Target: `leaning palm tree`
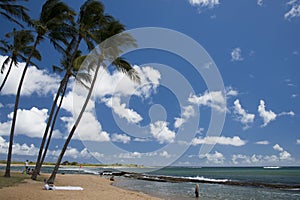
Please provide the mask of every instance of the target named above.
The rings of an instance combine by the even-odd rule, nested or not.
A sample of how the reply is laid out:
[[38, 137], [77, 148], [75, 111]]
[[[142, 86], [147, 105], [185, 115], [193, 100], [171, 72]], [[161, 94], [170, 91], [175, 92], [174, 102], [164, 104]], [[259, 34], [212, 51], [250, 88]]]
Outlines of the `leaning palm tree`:
[[[79, 70], [82, 63], [86, 57], [85, 55], [81, 55], [81, 52], [79, 51], [73, 63], [72, 72], [71, 74], [76, 80], [78, 82], [83, 86], [87, 88], [88, 88], [85, 84], [84, 82], [91, 82], [89, 74], [85, 73], [78, 74], [78, 70]], [[64, 98], [66, 91], [68, 82], [66, 82], [63, 87], [58, 105], [53, 118], [50, 131], [48, 136], [46, 145], [44, 149], [40, 164], [41, 167], [43, 163], [47, 154], [48, 149], [51, 141], [52, 136], [56, 121], [58, 115]], [[69, 66], [69, 61], [67, 51], [66, 53], [65, 51], [66, 55], [60, 64], [65, 68], [61, 68], [57, 66], [53, 66], [54, 70], [56, 71], [60, 71], [60, 72], [67, 69], [67, 66]], [[37, 169], [37, 173], [39, 173], [40, 169]], [[57, 104], [57, 102], [53, 102], [53, 104]]]
[[[107, 59], [108, 58], [112, 60], [117, 69], [127, 74], [134, 80], [139, 81], [139, 77], [136, 72], [131, 66], [128, 62], [123, 59], [118, 57], [122, 51], [120, 47], [125, 46], [130, 46], [135, 45], [135, 41], [132, 37], [125, 33], [124, 36], [121, 40], [117, 40], [117, 44], [114, 49], [109, 43], [107, 50], [105, 50], [106, 46], [104, 45], [101, 49], [98, 49], [99, 54], [91, 56], [84, 61], [82, 65], [88, 66], [88, 70], [82, 70], [85, 71], [90, 71], [91, 67], [96, 67], [96, 69], [92, 70], [94, 73], [94, 77], [91, 83], [88, 94], [85, 101], [80, 113], [73, 126], [70, 132], [62, 149], [52, 173], [50, 177], [47, 182], [49, 183], [53, 183], [55, 179], [60, 164], [70, 142], [74, 134], [84, 112], [91, 95], [95, 82], [97, 78], [98, 71], [101, 65], [105, 67], [103, 58]], [[119, 22], [112, 17], [107, 15], [103, 16], [96, 16], [103, 11], [103, 5], [98, 1], [94, 0], [90, 0], [85, 2], [81, 8], [79, 19], [78, 21], [79, 25], [77, 41], [75, 45], [77, 51], [80, 41], [84, 39], [89, 49], [92, 49], [94, 46], [94, 42], [99, 43], [110, 37], [123, 31], [124, 31], [124, 26]], [[98, 12], [95, 8], [99, 8]], [[98, 58], [95, 60], [94, 58]]]
[[[18, 60], [20, 60], [24, 62], [26, 62], [26, 58], [32, 50], [32, 46], [29, 45], [34, 42], [34, 38], [31, 31], [27, 30], [16, 31], [14, 28], [13, 32], [6, 34], [7, 37], [12, 37], [14, 43], [10, 44], [5, 40], [0, 40], [0, 50], [4, 53], [9, 55], [4, 61], [1, 67], [1, 73], [3, 74], [7, 65], [9, 65], [7, 72], [2, 82], [0, 88], [1, 92], [8, 78], [11, 71], [13, 64], [18, 67]], [[33, 53], [32, 57], [38, 60], [41, 60], [41, 56], [40, 53], [36, 50], [34, 50]], [[34, 63], [30, 63], [33, 64], [34, 66]]]
[[104, 7], [102, 3], [96, 0], [87, 0], [80, 8], [78, 19], [75, 28], [76, 31], [73, 32], [73, 37], [68, 46], [65, 52], [68, 56], [68, 66], [66, 67], [66, 71], [55, 98], [49, 117], [48, 122], [45, 129], [41, 143], [40, 148], [38, 155], [34, 172], [31, 178], [36, 181], [37, 175], [40, 171], [42, 165], [41, 161], [43, 156], [42, 156], [48, 133], [50, 127], [54, 112], [55, 107], [58, 100], [58, 96], [62, 91], [63, 86], [67, 84], [72, 73], [72, 66], [78, 52], [79, 47], [83, 39], [86, 44], [89, 50], [91, 50], [94, 48], [95, 44], [99, 42], [98, 35], [103, 26], [107, 24], [108, 18], [112, 18], [109, 16], [104, 16]]
[[[31, 24], [29, 15], [27, 13], [28, 9], [25, 7], [21, 5], [15, 4], [17, 1], [18, 0], [0, 0], [0, 15], [9, 20], [19, 25], [23, 28], [25, 27], [17, 20], [20, 19], [29, 24]], [[27, 0], [22, 0], [25, 1], [29, 1]]]
[[20, 79], [17, 91], [12, 121], [10, 133], [10, 141], [8, 151], [7, 163], [6, 168], [5, 177], [10, 177], [10, 169], [12, 150], [13, 140], [16, 123], [18, 106], [22, 87], [29, 64], [35, 50], [40, 41], [47, 35], [51, 42], [57, 48], [59, 47], [58, 42], [59, 41], [66, 43], [69, 36], [70, 29], [70, 25], [73, 21], [73, 17], [75, 14], [67, 5], [59, 0], [47, 0], [45, 4], [43, 5], [39, 20], [33, 21], [34, 27], [37, 34], [32, 50], [28, 57]]

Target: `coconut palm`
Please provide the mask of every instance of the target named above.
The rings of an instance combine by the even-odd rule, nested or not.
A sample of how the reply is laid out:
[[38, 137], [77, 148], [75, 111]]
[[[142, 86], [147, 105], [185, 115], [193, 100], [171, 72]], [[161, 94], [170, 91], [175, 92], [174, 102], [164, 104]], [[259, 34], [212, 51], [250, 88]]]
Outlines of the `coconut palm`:
[[39, 19], [34, 21], [33, 22], [35, 30], [37, 33], [35, 41], [31, 52], [28, 57], [20, 79], [17, 91], [12, 122], [11, 126], [10, 137], [10, 141], [8, 151], [7, 163], [6, 168], [5, 177], [10, 177], [10, 169], [12, 150], [13, 140], [16, 122], [18, 106], [22, 87], [28, 67], [28, 66], [33, 55], [34, 51], [41, 40], [47, 35], [51, 43], [53, 43], [55, 48], [59, 48], [58, 41], [62, 42], [67, 43], [67, 39], [71, 36], [69, 35], [70, 31], [70, 25], [73, 21], [73, 17], [75, 14], [67, 5], [59, 0], [47, 0], [43, 6]]
[[[13, 22], [19, 25], [23, 28], [25, 27], [16, 19], [20, 19], [29, 24], [31, 24], [30, 19], [30, 18], [27, 13], [28, 9], [25, 7], [21, 5], [15, 4], [17, 1], [18, 0], [0, 0], [0, 15]], [[26, 1], [28, 0], [24, 0], [22, 1]]]
[[[83, 86], [87, 88], [87, 87], [84, 82], [90, 82], [90, 77], [89, 75], [85, 73], [81, 73], [80, 76], [76, 76], [78, 75], [78, 71], [82, 63], [86, 57], [87, 56], [82, 56], [80, 50], [73, 63], [73, 66], [71, 75]], [[54, 115], [52, 122], [50, 131], [48, 137], [46, 145], [41, 159], [40, 166], [41, 167], [43, 163], [47, 153], [50, 143], [55, 125], [58, 114], [60, 110], [67, 87], [68, 82], [65, 82], [63, 89], [61, 92], [60, 102], [59, 103]], [[69, 66], [68, 62], [69, 60], [67, 56], [66, 56], [65, 56], [61, 63], [64, 68], [65, 69], [59, 68], [61, 67], [53, 66], [53, 67], [55, 71], [62, 71], [67, 69], [67, 66]], [[39, 173], [40, 169], [41, 168], [35, 170], [37, 170], [37, 173]], [[57, 105], [57, 102], [53, 102], [53, 104]], [[66, 54], [67, 55], [67, 51]]]
[[[70, 142], [74, 134], [84, 112], [91, 95], [95, 82], [97, 78], [98, 71], [101, 66], [105, 67], [103, 59], [108, 59], [112, 60], [117, 69], [125, 73], [134, 80], [139, 81], [139, 77], [136, 72], [127, 61], [122, 58], [118, 58], [118, 56], [122, 51], [122, 46], [129, 46], [135, 45], [135, 41], [132, 37], [127, 34], [123, 34], [120, 40], [114, 40], [118, 43], [115, 47], [111, 46], [111, 43], [105, 43], [106, 45], [102, 46], [99, 50], [97, 55], [89, 56], [83, 63], [83, 65], [88, 66], [89, 70], [92, 66], [97, 68], [93, 70], [94, 76], [85, 101], [80, 113], [73, 126], [68, 136], [59, 156], [53, 171], [50, 177], [47, 182], [49, 183], [53, 183], [55, 179], [59, 166]], [[103, 5], [99, 1], [93, 0], [87, 0], [83, 5], [80, 10], [79, 20], [78, 21], [79, 25], [78, 32], [77, 42], [75, 42], [75, 50], [77, 50], [81, 40], [84, 39], [89, 49], [94, 48], [94, 44], [95, 42], [99, 43], [110, 37], [123, 31], [124, 31], [124, 26], [119, 22], [112, 17], [107, 15], [99, 16], [98, 15], [103, 13]], [[109, 49], [105, 49], [107, 45]], [[96, 56], [96, 60], [94, 59]]]
[[[11, 71], [13, 64], [18, 67], [18, 60], [20, 60], [24, 62], [26, 62], [26, 56], [31, 52], [32, 48], [33, 47], [29, 45], [34, 42], [34, 38], [31, 31], [26, 30], [16, 31], [16, 29], [14, 29], [12, 33], [9, 33], [5, 35], [8, 37], [12, 37], [14, 43], [10, 44], [5, 40], [0, 40], [0, 51], [1, 51], [5, 54], [9, 54], [9, 55], [4, 61], [1, 67], [1, 72], [2, 74], [5, 70], [6, 66], [9, 65], [8, 70], [2, 82], [0, 88], [1, 92], [6, 82]], [[41, 60], [41, 56], [40, 53], [36, 50], [34, 50], [33, 55], [32, 57], [38, 60]], [[32, 63], [30, 63], [34, 65], [36, 64]]]
[[36, 180], [37, 175], [39, 172], [42, 165], [41, 161], [42, 159], [42, 155], [47, 138], [48, 133], [51, 123], [56, 105], [59, 95], [62, 91], [63, 85], [66, 85], [68, 83], [69, 79], [72, 74], [71, 70], [72, 70], [73, 63], [76, 57], [80, 43], [84, 40], [89, 50], [92, 50], [95, 44], [100, 41], [97, 37], [102, 26], [107, 24], [107, 19], [111, 17], [104, 16], [104, 7], [102, 3], [96, 0], [87, 0], [80, 8], [80, 10], [78, 18], [77, 23], [74, 27], [76, 31], [73, 30], [73, 37], [67, 48], [64, 52], [67, 56], [67, 60], [68, 65], [66, 68], [66, 72], [64, 77], [60, 85], [50, 112], [48, 122], [45, 129], [41, 143], [39, 153], [37, 159], [36, 166], [31, 178], [34, 180]]

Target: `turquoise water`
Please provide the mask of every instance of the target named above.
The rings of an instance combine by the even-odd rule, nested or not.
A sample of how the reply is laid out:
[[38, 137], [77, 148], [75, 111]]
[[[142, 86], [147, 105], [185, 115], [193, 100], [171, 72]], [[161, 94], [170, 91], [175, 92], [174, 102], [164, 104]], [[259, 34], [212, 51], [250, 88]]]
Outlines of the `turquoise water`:
[[[115, 186], [141, 192], [165, 199], [172, 199], [176, 200], [187, 199], [195, 199], [194, 194], [195, 182], [199, 182], [200, 200], [233, 200], [237, 199], [242, 200], [261, 200], [259, 199], [270, 200], [284, 199], [291, 200], [300, 200], [300, 167], [262, 168], [264, 167], [211, 167], [197, 168], [175, 167], [169, 167], [143, 175], [143, 177], [152, 177], [153, 179], [162, 180], [166, 178], [167, 182], [152, 181], [144, 180], [138, 180], [135, 178], [115, 177]], [[91, 168], [65, 167], [60, 169], [59, 173], [82, 173], [94, 175], [98, 175], [102, 171], [108, 169], [98, 168]], [[52, 167], [44, 167], [41, 172], [51, 172]], [[169, 177], [174, 178], [179, 178], [180, 182], [169, 182]], [[21, 171], [24, 167], [14, 167], [11, 169]], [[277, 184], [289, 188], [275, 188]], [[141, 169], [131, 169], [131, 171], [137, 172]], [[226, 185], [230, 182], [236, 185]], [[5, 167], [0, 167], [2, 171]]]

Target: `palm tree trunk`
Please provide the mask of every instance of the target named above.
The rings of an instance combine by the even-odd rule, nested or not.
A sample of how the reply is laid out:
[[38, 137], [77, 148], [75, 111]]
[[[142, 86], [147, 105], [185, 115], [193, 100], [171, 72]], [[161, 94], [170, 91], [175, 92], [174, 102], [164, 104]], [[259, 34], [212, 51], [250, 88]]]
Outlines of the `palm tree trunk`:
[[101, 65], [97, 65], [97, 66], [94, 77], [92, 81], [91, 86], [89, 90], [88, 94], [86, 98], [83, 106], [80, 112], [78, 117], [75, 122], [71, 130], [65, 143], [59, 156], [55, 166], [53, 170], [51, 175], [47, 181], [48, 184], [52, 184], [54, 183], [57, 172], [63, 157], [72, 138], [81, 119], [90, 99], [92, 93], [97, 77], [100, 66]]
[[31, 177], [32, 180], [36, 180], [39, 173], [42, 165], [41, 160], [45, 144], [48, 134], [49, 129], [52, 121], [56, 105], [61, 92], [63, 90], [63, 86], [64, 86], [66, 81], [68, 81], [68, 77], [67, 72], [61, 82], [56, 95], [53, 103], [52, 106], [49, 116], [48, 120], [43, 136], [40, 147], [39, 152], [36, 163], [35, 169]]
[[54, 116], [50, 132], [48, 138], [46, 146], [44, 150], [44, 151], [41, 162], [41, 167], [43, 163], [47, 153], [47, 149], [48, 150], [52, 135], [55, 125], [56, 121], [56, 119], [60, 110], [64, 97], [67, 87], [67, 85], [68, 81], [67, 81], [62, 92], [60, 101], [57, 110], [56, 108], [56, 112]]
[[2, 83], [0, 87], [0, 90], [1, 92], [7, 80], [12, 68], [13, 61], [12, 59], [8, 70]]
[[12, 122], [10, 134], [9, 146], [8, 151], [7, 160], [6, 169], [4, 177], [10, 177], [10, 171], [12, 152], [13, 141], [14, 135], [16, 122], [20, 96], [21, 95], [21, 91], [25, 77], [30, 61], [31, 57], [33, 56], [34, 50], [35, 50], [40, 39], [40, 36], [38, 35], [35, 41], [34, 45], [30, 54], [27, 60], [21, 76], [21, 78], [18, 87], [16, 97], [14, 108], [14, 110]]

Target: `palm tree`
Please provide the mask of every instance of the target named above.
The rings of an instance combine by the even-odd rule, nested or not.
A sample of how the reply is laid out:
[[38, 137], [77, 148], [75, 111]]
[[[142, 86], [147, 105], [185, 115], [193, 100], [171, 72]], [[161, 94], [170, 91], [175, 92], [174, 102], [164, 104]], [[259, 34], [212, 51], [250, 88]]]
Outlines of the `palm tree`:
[[71, 70], [72, 70], [73, 63], [75, 59], [78, 52], [78, 49], [82, 40], [84, 40], [89, 50], [93, 49], [95, 43], [99, 42], [99, 41], [96, 35], [104, 24], [106, 24], [107, 18], [104, 14], [104, 7], [102, 3], [96, 0], [87, 0], [80, 8], [80, 12], [78, 18], [77, 23], [75, 27], [76, 31], [73, 30], [73, 37], [66, 50], [64, 51], [67, 56], [68, 64], [65, 75], [61, 83], [55, 98], [49, 117], [48, 122], [45, 129], [41, 143], [39, 152], [34, 172], [31, 178], [36, 181], [37, 175], [40, 171], [42, 165], [41, 161], [43, 156], [42, 156], [49, 129], [50, 127], [56, 105], [56, 103], [64, 85], [68, 83], [69, 79], [72, 74]]
[[[77, 50], [79, 46], [80, 41], [84, 39], [89, 49], [92, 49], [94, 46], [94, 41], [99, 43], [110, 37], [123, 31], [124, 31], [124, 26], [112, 17], [107, 15], [97, 16], [103, 12], [103, 5], [99, 1], [93, 0], [87, 0], [83, 5], [80, 10], [80, 14], [78, 22], [79, 24], [77, 41], [75, 45], [75, 50]], [[117, 69], [127, 74], [134, 80], [139, 81], [139, 77], [136, 72], [131, 66], [128, 62], [121, 58], [116, 57], [123, 51], [119, 47], [126, 45], [135, 45], [134, 39], [127, 34], [124, 33], [126, 40], [120, 40], [115, 48], [111, 48], [111, 45], [109, 45], [109, 49], [104, 54], [104, 48], [101, 49], [97, 55], [93, 55], [98, 59], [91, 58], [87, 58], [84, 62], [89, 69], [95, 65], [94, 76], [87, 96], [81, 111], [72, 128], [58, 158], [58, 159], [51, 175], [47, 182], [50, 183], [54, 183], [55, 178], [60, 164], [64, 155], [84, 112], [91, 95], [95, 82], [97, 78], [98, 71], [101, 65], [104, 65], [103, 58], [108, 58], [114, 60], [113, 64], [117, 67]]]
[[[80, 76], [77, 76], [79, 68], [86, 57], [81, 55], [81, 52], [78, 52], [78, 54], [73, 62], [72, 75], [77, 81], [78, 82], [85, 87], [88, 88], [83, 81], [88, 82], [90, 82], [90, 77], [89, 75], [85, 73], [81, 73]], [[64, 85], [63, 89], [61, 92], [61, 96], [60, 101], [56, 110], [53, 118], [51, 128], [48, 137], [47, 142], [45, 148], [43, 152], [42, 158], [40, 164], [40, 168], [41, 168], [42, 165], [46, 156], [50, 143], [58, 114], [60, 110], [67, 87], [67, 83], [69, 83], [67, 81]], [[57, 70], [62, 71], [67, 69], [67, 66], [69, 66], [68, 61], [71, 61], [67, 58], [69, 57], [64, 57], [64, 61], [63, 59], [61, 65], [64, 66], [64, 69], [62, 69], [56, 66], [53, 66], [54, 70]], [[39, 169], [37, 169], [37, 175], [40, 171], [40, 169]], [[52, 103], [56, 105], [57, 102], [54, 102]], [[66, 54], [67, 56], [67, 52], [65, 52]], [[80, 79], [77, 78], [80, 77]]]
[[67, 39], [71, 36], [69, 35], [70, 31], [70, 24], [73, 20], [73, 17], [75, 14], [66, 4], [58, 0], [47, 0], [45, 4], [43, 5], [39, 20], [34, 21], [34, 27], [37, 33], [37, 34], [32, 50], [29, 55], [22, 73], [20, 81], [18, 87], [16, 97], [12, 122], [10, 134], [10, 141], [8, 151], [7, 163], [6, 168], [5, 177], [10, 177], [10, 169], [12, 150], [13, 140], [16, 122], [18, 106], [22, 87], [25, 77], [28, 66], [35, 50], [40, 41], [47, 35], [50, 40], [50, 42], [54, 44], [54, 47], [59, 48], [58, 41], [63, 41], [61, 42], [67, 43]]
[[[16, 1], [17, 3], [17, 0], [0, 0], [0, 15], [1, 15], [10, 21], [11, 21], [19, 25], [23, 28], [25, 27], [16, 19], [21, 19], [25, 22], [31, 25], [30, 18], [27, 13], [28, 9], [25, 7], [24, 6], [15, 4]], [[26, 1], [28, 0], [24, 0], [22, 1]]]
[[[11, 54], [5, 60], [2, 65], [1, 69], [1, 73], [3, 73], [7, 64], [9, 64], [8, 70], [2, 82], [0, 88], [1, 92], [7, 80], [12, 68], [12, 65], [18, 66], [18, 59], [19, 59], [24, 62], [26, 62], [26, 56], [31, 52], [32, 48], [33, 47], [29, 45], [34, 42], [34, 38], [31, 32], [31, 31], [26, 30], [16, 31], [16, 29], [14, 29], [12, 33], [9, 33], [5, 35], [8, 37], [12, 37], [13, 41], [13, 44], [9, 44], [8, 42], [4, 40], [0, 40], [0, 51], [1, 51], [6, 54]], [[41, 56], [39, 52], [36, 50], [34, 50], [33, 55], [34, 59], [41, 60]], [[34, 63], [30, 63], [33, 64], [34, 66]]]

